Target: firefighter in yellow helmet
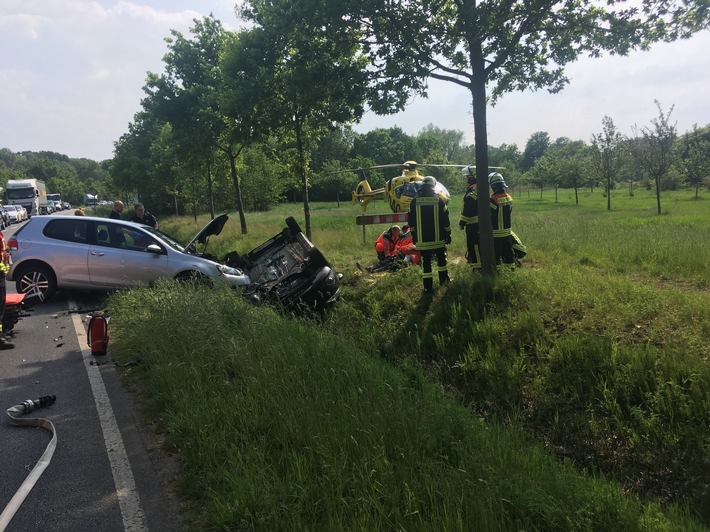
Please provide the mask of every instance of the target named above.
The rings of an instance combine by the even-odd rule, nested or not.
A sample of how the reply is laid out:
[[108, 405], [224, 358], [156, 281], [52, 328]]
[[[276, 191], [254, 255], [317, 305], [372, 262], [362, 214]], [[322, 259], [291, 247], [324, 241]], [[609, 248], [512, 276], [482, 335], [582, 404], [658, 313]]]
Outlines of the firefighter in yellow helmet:
[[515, 255], [513, 249], [515, 241], [512, 235], [512, 217], [513, 199], [506, 191], [507, 186], [501, 174], [497, 172], [489, 173], [489, 184], [493, 191], [490, 201], [490, 206], [492, 221], [495, 256], [496, 263], [502, 263], [506, 265], [515, 265]]
[[12, 343], [4, 337], [2, 329], [2, 322], [4, 317], [6, 294], [6, 276], [10, 268], [9, 256], [4, 238], [0, 231], [0, 350], [2, 350], [14, 348], [14, 344]]
[[432, 255], [436, 255], [438, 275], [440, 284], [445, 284], [450, 281], [447, 264], [446, 245], [451, 243], [451, 233], [448, 209], [445, 201], [435, 193], [436, 179], [427, 175], [423, 180], [420, 190], [420, 194], [411, 201], [408, 214], [408, 222], [416, 249], [421, 253], [422, 261], [424, 292], [433, 293]]

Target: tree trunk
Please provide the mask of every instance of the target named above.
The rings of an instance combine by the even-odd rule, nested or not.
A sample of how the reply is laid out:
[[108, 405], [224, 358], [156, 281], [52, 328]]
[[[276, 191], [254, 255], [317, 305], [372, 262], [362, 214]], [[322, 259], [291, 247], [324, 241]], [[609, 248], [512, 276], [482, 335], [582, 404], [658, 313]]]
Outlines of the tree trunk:
[[660, 176], [656, 176], [655, 180], [656, 188], [657, 209], [657, 213], [660, 215], [662, 211], [661, 209], [661, 205], [660, 184]]
[[607, 191], [607, 210], [610, 211], [611, 209], [611, 192], [610, 190], [611, 182], [609, 177], [607, 177], [607, 183], [606, 187]]
[[231, 176], [235, 190], [237, 204], [237, 208], [240, 218], [241, 234], [247, 234], [247, 228], [244, 210], [240, 184], [236, 168], [236, 156], [230, 147], [226, 152], [229, 160]]
[[211, 165], [208, 161], [207, 172], [208, 188], [209, 206], [210, 210], [211, 220], [215, 218], [214, 199], [213, 180], [211, 170]]
[[303, 136], [302, 124], [297, 115], [295, 122], [296, 141], [299, 161], [299, 171], [301, 175], [301, 186], [302, 190], [304, 211], [306, 234], [307, 238], [311, 239], [311, 225], [308, 193], [307, 170], [306, 160], [302, 134]]
[[478, 194], [477, 202], [479, 217], [479, 242], [481, 257], [481, 273], [488, 276], [495, 274], [495, 258], [493, 242], [492, 223], [490, 212], [490, 201], [488, 177], [487, 107], [486, 98], [486, 86], [484, 72], [484, 64], [482, 52], [479, 47], [472, 50], [472, 60], [474, 76], [471, 86], [472, 101], [474, 124], [474, 133], [476, 168], [476, 178]]
[[575, 204], [577, 205], [579, 204], [578, 195], [578, 189], [575, 185], [574, 189], [575, 193]]

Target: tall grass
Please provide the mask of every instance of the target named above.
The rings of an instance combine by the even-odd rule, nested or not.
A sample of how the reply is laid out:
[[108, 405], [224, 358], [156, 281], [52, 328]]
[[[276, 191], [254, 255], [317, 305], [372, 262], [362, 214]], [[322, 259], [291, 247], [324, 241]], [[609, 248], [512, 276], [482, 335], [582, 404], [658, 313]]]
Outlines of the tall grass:
[[[710, 347], [710, 302], [707, 246], [710, 203], [686, 200], [681, 192], [668, 196], [667, 214], [652, 216], [655, 199], [640, 192], [633, 197], [613, 197], [611, 213], [598, 194], [582, 194], [579, 207], [562, 194], [557, 205], [547, 197], [516, 195], [515, 228], [530, 249], [524, 268], [489, 281], [465, 267], [463, 233], [457, 232], [449, 252], [454, 282], [431, 299], [421, 299], [421, 273], [413, 267], [393, 274], [364, 275], [354, 264], [374, 259], [373, 240], [382, 227], [369, 227], [364, 244], [351, 207], [321, 206], [313, 217], [313, 240], [344, 275], [342, 300], [323, 322], [284, 316], [267, 307], [250, 307], [228, 292], [177, 289], [170, 285], [118, 294], [112, 302], [113, 356], [128, 357], [150, 338], [153, 346], [137, 374], [148, 410], [166, 434], [169, 447], [184, 462], [179, 488], [193, 503], [190, 520], [193, 529], [303, 529], [656, 530], [703, 529], [675, 504], [686, 507], [700, 523], [710, 524], [710, 458]], [[244, 252], [281, 230], [285, 216], [299, 214], [293, 205], [248, 216], [249, 234], [241, 235], [234, 225], [210, 245], [213, 253]], [[169, 218], [160, 225], [177, 236], [191, 235], [204, 223]], [[461, 203], [454, 197], [450, 211], [457, 213]], [[686, 260], [668, 259], [672, 249]]]

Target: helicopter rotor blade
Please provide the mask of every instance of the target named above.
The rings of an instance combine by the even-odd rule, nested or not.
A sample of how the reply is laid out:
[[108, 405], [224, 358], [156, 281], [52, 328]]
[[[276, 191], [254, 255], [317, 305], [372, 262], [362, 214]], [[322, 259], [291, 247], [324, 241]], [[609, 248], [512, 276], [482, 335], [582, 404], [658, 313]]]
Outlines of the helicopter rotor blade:
[[[468, 167], [472, 168], [476, 168], [476, 165], [456, 164], [428, 164], [424, 163], [420, 164], [418, 163], [414, 164], [401, 163], [396, 163], [379, 165], [349, 169], [345, 169], [330, 173], [331, 174], [350, 173], [354, 173], [358, 174], [361, 180], [365, 179], [364, 175], [365, 171], [392, 168], [398, 168], [411, 167], [415, 168], [424, 167], [446, 167], [463, 169]], [[504, 170], [504, 167], [493, 166], [489, 166], [488, 169]]]
[[[476, 165], [454, 164], [422, 164], [418, 166], [425, 167], [445, 167], [462, 168], [466, 168], [468, 167], [476, 169]], [[492, 166], [488, 166], [489, 169], [505, 169], [504, 167]]]

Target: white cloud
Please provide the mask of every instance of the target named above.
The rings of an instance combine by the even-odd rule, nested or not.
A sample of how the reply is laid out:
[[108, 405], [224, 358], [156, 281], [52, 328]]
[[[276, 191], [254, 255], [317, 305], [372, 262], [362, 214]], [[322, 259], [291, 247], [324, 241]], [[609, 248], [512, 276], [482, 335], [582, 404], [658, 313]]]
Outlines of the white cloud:
[[[194, 20], [212, 12], [228, 21], [236, 21], [231, 8], [225, 14], [226, 2], [191, 2], [176, 0], [113, 1], [59, 0], [3, 0], [0, 4], [0, 47], [5, 51], [0, 68], [0, 146], [16, 151], [31, 150], [50, 150], [76, 157], [87, 157], [99, 160], [112, 157], [113, 144], [127, 129], [128, 124], [139, 109], [147, 71], [163, 72], [162, 56], [167, 52], [166, 38], [172, 28], [187, 34]], [[191, 7], [205, 8], [204, 14]]]
[[[4, 50], [0, 70], [0, 146], [16, 151], [47, 150], [99, 160], [112, 157], [113, 144], [122, 135], [140, 106], [147, 71], [163, 72], [162, 56], [168, 51], [165, 39], [173, 28], [187, 35], [194, 19], [213, 13], [227, 29], [235, 29], [234, 0], [1, 0], [0, 5], [0, 49]], [[567, 69], [572, 83], [559, 95], [529, 92], [506, 95], [497, 106], [488, 110], [489, 144], [516, 143], [522, 149], [532, 132], [547, 131], [553, 140], [560, 136], [586, 140], [601, 129], [602, 116], [609, 115], [621, 131], [628, 134], [632, 124], [646, 125], [658, 114], [653, 99], [658, 99], [666, 110], [675, 104], [673, 118], [682, 132], [691, 128], [693, 123], [710, 124], [710, 109], [706, 95], [710, 68], [710, 31], [686, 41], [655, 46], [650, 53], [635, 53], [630, 57], [580, 61]], [[412, 135], [432, 123], [441, 128], [463, 130], [469, 143], [473, 142], [470, 96], [462, 87], [432, 80], [429, 100], [416, 99], [405, 112], [393, 117], [367, 116], [358, 131], [398, 125]]]
[[[674, 105], [671, 122], [676, 122], [680, 133], [690, 130], [693, 124], [705, 125], [710, 123], [707, 89], [710, 79], [710, 32], [705, 31], [686, 41], [658, 44], [648, 52], [634, 52], [628, 57], [584, 58], [565, 69], [571, 82], [562, 92], [552, 95], [545, 91], [506, 94], [495, 107], [487, 108], [489, 145], [516, 144], [522, 151], [530, 135], [538, 131], [547, 131], [552, 140], [564, 136], [589, 142], [592, 134], [601, 132], [603, 116], [610, 116], [621, 133], [630, 134], [632, 125], [646, 126], [659, 115], [654, 100], [659, 100], [665, 113]], [[473, 143], [473, 121], [470, 110], [470, 95], [466, 90], [449, 83], [432, 81], [429, 100], [417, 99], [402, 113], [388, 117], [377, 117], [369, 113], [356, 129], [362, 133], [378, 127], [400, 126], [408, 134], [415, 134], [431, 123], [441, 128], [459, 130], [465, 133], [467, 143]]]

